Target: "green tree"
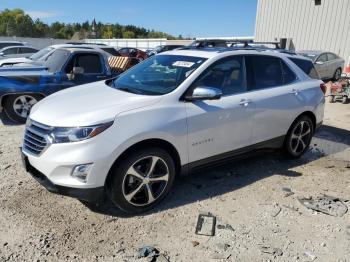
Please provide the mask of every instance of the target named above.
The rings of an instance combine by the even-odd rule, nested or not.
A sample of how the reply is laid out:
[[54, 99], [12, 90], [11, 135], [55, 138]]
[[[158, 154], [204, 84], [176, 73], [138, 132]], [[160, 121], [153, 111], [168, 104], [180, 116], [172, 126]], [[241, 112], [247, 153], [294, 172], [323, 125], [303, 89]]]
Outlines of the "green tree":
[[135, 38], [135, 33], [132, 31], [125, 31], [122, 33], [123, 37], [123, 38], [130, 39], [131, 38]]

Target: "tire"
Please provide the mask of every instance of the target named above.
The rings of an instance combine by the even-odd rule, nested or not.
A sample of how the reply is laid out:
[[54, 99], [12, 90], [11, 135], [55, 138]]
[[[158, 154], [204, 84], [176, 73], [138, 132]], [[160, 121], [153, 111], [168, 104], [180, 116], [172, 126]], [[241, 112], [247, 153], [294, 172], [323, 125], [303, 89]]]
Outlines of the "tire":
[[160, 148], [149, 148], [132, 153], [128, 155], [120, 161], [120, 165], [116, 165], [112, 168], [111, 173], [112, 176], [109, 195], [113, 203], [120, 209], [126, 213], [131, 214], [136, 214], [144, 212], [152, 208], [164, 199], [164, 198], [169, 192], [174, 182], [176, 170], [174, 161], [170, 155], [164, 150]]
[[40, 100], [42, 99], [42, 96], [35, 94], [19, 94], [15, 95], [11, 95], [5, 98], [4, 103], [4, 110], [9, 119], [15, 122], [20, 123], [25, 123], [26, 119], [29, 114], [31, 107]]
[[342, 98], [342, 102], [343, 104], [347, 104], [348, 97], [347, 96], [343, 96]]
[[336, 70], [334, 74], [333, 79], [334, 81], [338, 81], [340, 79], [341, 75], [341, 68], [340, 68], [336, 69]]
[[329, 96], [329, 103], [335, 103], [335, 97], [336, 96], [333, 95]]
[[299, 118], [293, 123], [288, 132], [285, 140], [284, 147], [286, 152], [289, 157], [294, 158], [298, 158], [304, 154], [309, 147], [314, 133], [314, 127], [310, 117], [304, 115]]

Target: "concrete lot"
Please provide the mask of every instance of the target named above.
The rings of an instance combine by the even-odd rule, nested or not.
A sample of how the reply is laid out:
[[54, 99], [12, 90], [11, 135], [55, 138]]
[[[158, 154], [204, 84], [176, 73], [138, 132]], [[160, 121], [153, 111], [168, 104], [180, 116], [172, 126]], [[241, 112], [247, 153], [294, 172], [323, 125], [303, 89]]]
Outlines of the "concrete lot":
[[[149, 261], [138, 259], [134, 256], [138, 249], [145, 245], [154, 245], [172, 261], [350, 261], [350, 210], [342, 217], [334, 217], [307, 209], [298, 202], [297, 197], [316, 196], [325, 194], [350, 200], [350, 104], [327, 104], [324, 125], [314, 139], [310, 151], [299, 160], [287, 160], [277, 152], [258, 155], [241, 161], [229, 163], [225, 166], [209, 169], [178, 181], [170, 195], [156, 210], [142, 216], [124, 217], [107, 204], [97, 210], [92, 211], [77, 200], [50, 194], [22, 170], [19, 151], [24, 126], [10, 125], [5, 119], [0, 125], [0, 261], [60, 261], [64, 260], [103, 261]], [[217, 229], [214, 237], [199, 236], [194, 233], [199, 212], [210, 212], [216, 216], [218, 224], [231, 225], [233, 229]], [[293, 195], [287, 194], [282, 189], [286, 187], [292, 189]]]

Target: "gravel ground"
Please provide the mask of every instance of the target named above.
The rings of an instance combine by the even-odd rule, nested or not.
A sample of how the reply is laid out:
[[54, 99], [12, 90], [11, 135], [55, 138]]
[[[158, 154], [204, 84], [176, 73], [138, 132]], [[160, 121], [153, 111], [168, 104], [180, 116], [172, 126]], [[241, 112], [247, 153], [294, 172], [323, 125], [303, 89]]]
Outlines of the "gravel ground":
[[[229, 163], [221, 167], [212, 168], [179, 180], [168, 198], [154, 211], [141, 216], [129, 217], [124, 216], [107, 204], [97, 209], [91, 210], [77, 200], [52, 194], [48, 192], [22, 170], [19, 151], [24, 126], [9, 125], [5, 119], [0, 123], [0, 261], [61, 261], [65, 260], [90, 261], [150, 261], [146, 259], [138, 259], [135, 255], [138, 249], [146, 245], [154, 246], [171, 261], [350, 261], [350, 211], [341, 217], [335, 217], [308, 209], [299, 203], [297, 197], [319, 196], [324, 194], [350, 200], [350, 105], [327, 104], [324, 124], [314, 139], [310, 151], [299, 160], [286, 160], [278, 153], [265, 153], [240, 161]], [[195, 230], [198, 214], [208, 211], [216, 216], [218, 225], [229, 225], [233, 228], [219, 227], [213, 237], [195, 235]]]

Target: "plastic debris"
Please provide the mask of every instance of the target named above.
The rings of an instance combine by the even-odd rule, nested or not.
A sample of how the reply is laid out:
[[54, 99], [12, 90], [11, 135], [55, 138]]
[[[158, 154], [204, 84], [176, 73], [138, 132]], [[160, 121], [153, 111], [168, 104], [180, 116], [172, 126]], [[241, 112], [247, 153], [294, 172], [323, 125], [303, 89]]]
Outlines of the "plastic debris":
[[220, 224], [218, 226], [217, 224], [217, 229], [223, 230], [227, 230], [234, 231], [234, 228], [229, 224], [224, 225]]
[[149, 257], [149, 258], [156, 257], [159, 255], [159, 250], [154, 247], [150, 246], [145, 246], [141, 248], [140, 248], [138, 252], [138, 258]]
[[299, 202], [306, 207], [313, 210], [324, 213], [325, 214], [337, 217], [342, 217], [348, 211], [348, 207], [345, 205], [343, 200], [339, 198], [335, 197], [329, 196], [324, 195], [313, 199], [312, 197], [308, 198], [298, 198]]
[[206, 214], [200, 214], [198, 217], [195, 234], [196, 233], [198, 235], [210, 236], [214, 236], [215, 235], [216, 221], [216, 217], [211, 214], [212, 213], [208, 213]]
[[284, 187], [283, 186], [282, 190], [284, 193], [284, 197], [288, 197], [294, 194], [290, 188]]

